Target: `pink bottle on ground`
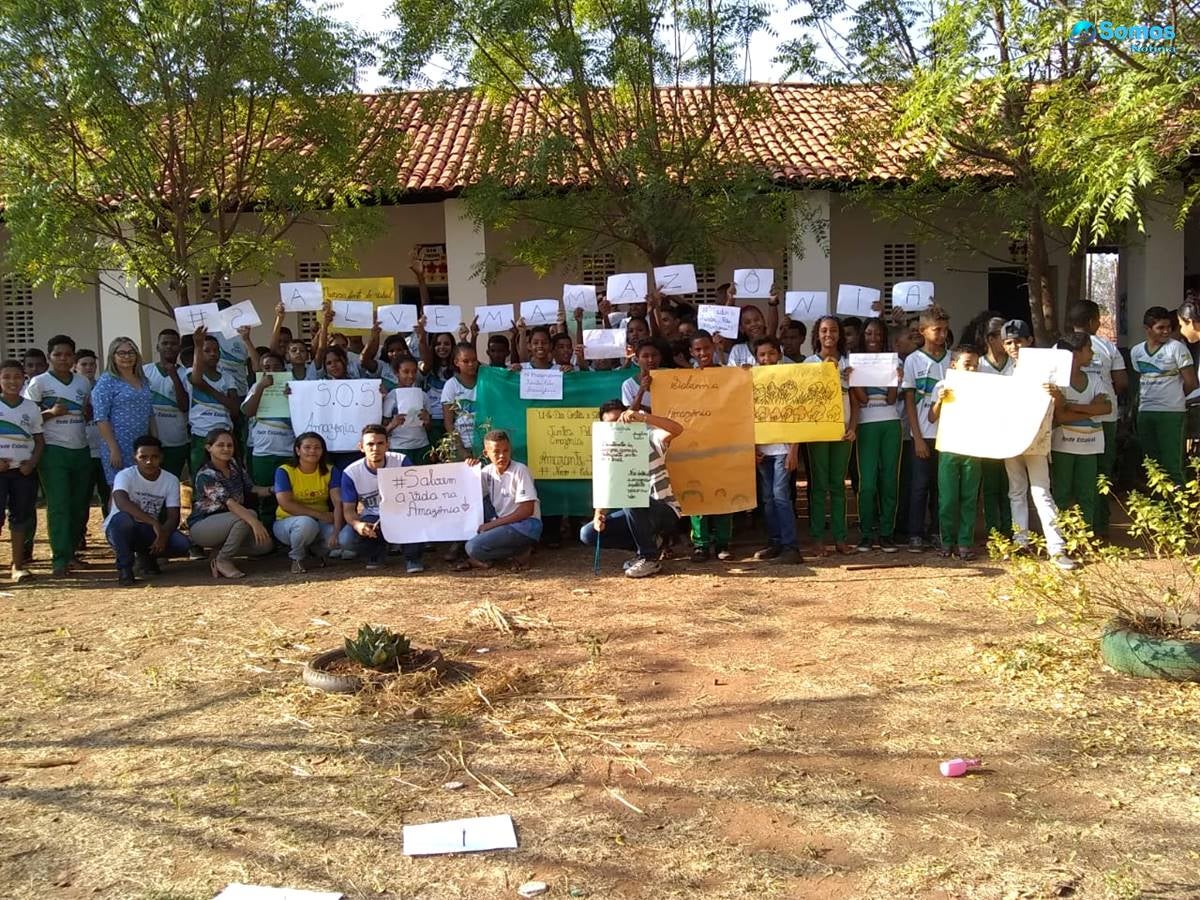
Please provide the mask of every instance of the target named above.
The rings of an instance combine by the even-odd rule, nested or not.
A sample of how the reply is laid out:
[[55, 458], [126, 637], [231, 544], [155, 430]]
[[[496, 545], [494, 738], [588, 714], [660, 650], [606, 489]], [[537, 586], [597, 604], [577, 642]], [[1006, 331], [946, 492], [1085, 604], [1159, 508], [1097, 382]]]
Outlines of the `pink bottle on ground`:
[[970, 770], [979, 768], [982, 765], [979, 759], [956, 758], [940, 763], [940, 771], [942, 776], [947, 777], [960, 777], [966, 774]]

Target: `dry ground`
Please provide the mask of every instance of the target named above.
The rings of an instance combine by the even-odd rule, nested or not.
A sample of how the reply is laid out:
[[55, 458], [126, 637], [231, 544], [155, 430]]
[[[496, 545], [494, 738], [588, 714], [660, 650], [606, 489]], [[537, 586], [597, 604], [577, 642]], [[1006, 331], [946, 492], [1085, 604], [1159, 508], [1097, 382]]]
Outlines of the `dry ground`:
[[[175, 565], [155, 585], [120, 591], [100, 554], [72, 582], [4, 588], [0, 664], [0, 896], [204, 900], [232, 881], [340, 890], [351, 898], [508, 898], [529, 877], [547, 881], [553, 897], [1200, 897], [1200, 686], [1135, 681], [1105, 671], [1090, 646], [1041, 632], [1005, 604], [1003, 567], [874, 554], [820, 563], [804, 578], [752, 563], [670, 564], [668, 576], [636, 582], [616, 577], [620, 554], [605, 554], [605, 577], [593, 577], [589, 551], [572, 548], [538, 557], [531, 573], [454, 577], [439, 561], [427, 575], [408, 579], [395, 566], [376, 577], [349, 563], [294, 580], [279, 559], [250, 564], [246, 581], [210, 583], [197, 563]], [[299, 683], [301, 661], [366, 621], [386, 623], [441, 651], [456, 665], [439, 683], [411, 676], [389, 690], [348, 697], [314, 694]], [[518, 828], [518, 851], [409, 860], [400, 853], [402, 824], [510, 812]], [[979, 755], [987, 769], [971, 778], [941, 779], [936, 762], [957, 755]]]

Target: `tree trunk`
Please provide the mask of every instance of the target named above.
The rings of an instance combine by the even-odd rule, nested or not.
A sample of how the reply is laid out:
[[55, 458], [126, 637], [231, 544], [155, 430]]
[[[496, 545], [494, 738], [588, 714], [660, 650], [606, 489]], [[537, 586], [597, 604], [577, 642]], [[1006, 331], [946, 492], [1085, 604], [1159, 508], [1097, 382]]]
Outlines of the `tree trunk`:
[[1054, 285], [1051, 283], [1044, 225], [1039, 209], [1031, 211], [1029, 227], [1027, 269], [1030, 310], [1035, 341], [1038, 346], [1047, 346], [1058, 337], [1058, 319]]
[[1083, 283], [1087, 253], [1086, 248], [1081, 248], [1071, 254], [1068, 271], [1064, 309], [1068, 311], [1083, 299]]

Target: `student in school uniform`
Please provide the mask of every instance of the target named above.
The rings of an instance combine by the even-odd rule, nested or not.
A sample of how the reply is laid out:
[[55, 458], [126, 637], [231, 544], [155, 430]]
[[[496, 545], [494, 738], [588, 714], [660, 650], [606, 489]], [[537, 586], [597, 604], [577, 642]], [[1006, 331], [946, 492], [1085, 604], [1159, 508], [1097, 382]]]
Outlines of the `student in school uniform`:
[[[975, 525], [981, 476], [980, 459], [949, 452], [943, 452], [938, 454], [938, 488], [940, 544], [939, 555], [945, 558], [954, 554], [962, 561], [974, 560]], [[978, 370], [979, 354], [977, 347], [961, 344], [952, 354], [951, 369], [973, 372]], [[936, 425], [939, 421], [944, 404], [953, 402], [953, 394], [943, 379], [935, 386], [934, 399], [928, 413], [930, 421]]]
[[1089, 372], [1094, 356], [1090, 335], [1082, 330], [1067, 335], [1057, 343], [1056, 348], [1069, 351], [1074, 355], [1069, 386], [1059, 388], [1055, 393], [1054, 425], [1051, 444], [1053, 498], [1059, 511], [1077, 504], [1089, 528], [1096, 529], [1100, 497], [1098, 492], [1097, 481], [1106, 436], [1100, 418], [1112, 408], [1112, 401], [1102, 380]]
[[[294, 435], [290, 417], [270, 417], [258, 415], [263, 393], [274, 385], [273, 374], [283, 374], [284, 360], [275, 352], [266, 352], [259, 360], [263, 375], [249, 390], [241, 405], [241, 412], [248, 418], [248, 439], [250, 446], [249, 470], [252, 482], [257, 488], [274, 486], [276, 469], [293, 459]], [[276, 511], [273, 497], [266, 497], [259, 503], [258, 512], [260, 521], [268, 529], [272, 529], [276, 521]]]
[[[395, 452], [401, 452], [418, 465], [426, 463], [430, 450], [429, 431], [432, 421], [425, 403], [424, 393], [418, 385], [419, 374], [417, 361], [408, 357], [396, 363], [397, 384], [384, 399], [383, 412], [388, 438], [388, 450]], [[409, 399], [413, 390], [422, 392], [420, 407], [414, 407]]]
[[163, 468], [163, 449], [159, 438], [144, 434], [133, 441], [132, 464], [118, 472], [114, 478], [111, 505], [103, 526], [107, 541], [114, 551], [119, 585], [132, 586], [138, 582], [137, 575], [161, 575], [157, 559], [187, 555], [191, 544], [189, 539], [179, 532], [181, 499], [179, 479]]
[[648, 412], [651, 410], [650, 379], [651, 372], [662, 367], [662, 353], [658, 344], [654, 340], [646, 339], [637, 345], [635, 358], [638, 368], [635, 374], [622, 383], [621, 400], [626, 408]]
[[[1003, 460], [985, 459], [981, 461], [981, 490], [985, 528], [988, 535], [995, 531], [1006, 537], [1012, 535], [1011, 506], [1009, 502], [1007, 476]], [[990, 317], [983, 324], [983, 339], [987, 350], [979, 359], [978, 371], [986, 374], [1005, 375], [1012, 374], [1013, 362], [1005, 350], [1001, 333], [1005, 320], [1000, 317]]]
[[[804, 561], [799, 547], [792, 491], [798, 460], [798, 444], [760, 444], [755, 446], [758, 493], [763, 511], [768, 535], [768, 546], [757, 551], [754, 555], [755, 560], [768, 560], [782, 564], [798, 564]], [[763, 337], [754, 342], [757, 364], [761, 366], [779, 365], [782, 356], [778, 341], [773, 337]]]
[[331, 463], [323, 437], [314, 431], [298, 435], [294, 442], [292, 458], [277, 468], [274, 477], [274, 492], [277, 503], [272, 531], [276, 539], [288, 547], [292, 574], [304, 574], [307, 570], [307, 559], [312, 556], [322, 568], [337, 548], [342, 527], [341, 472]]
[[[857, 409], [857, 437], [859, 484], [859, 517], [861, 528], [861, 538], [856, 548], [859, 553], [876, 548], [888, 553], [896, 552], [895, 537], [902, 437], [900, 418], [897, 406], [899, 391], [898, 386], [884, 387], [851, 388], [851, 399]], [[867, 353], [888, 353], [888, 330], [882, 319], [872, 318], [866, 322], [862, 331], [862, 341]], [[898, 381], [903, 369], [897, 375]]]
[[187, 384], [187, 370], [179, 361], [181, 342], [179, 333], [174, 329], [163, 329], [158, 335], [156, 345], [157, 362], [147, 362], [142, 369], [150, 387], [156, 435], [162, 444], [162, 467], [177, 478], [181, 477], [189, 456], [188, 414], [189, 410], [189, 394]]
[[[848, 533], [846, 514], [845, 485], [851, 451], [857, 436], [857, 409], [851, 404], [848, 385], [850, 370], [845, 353], [840, 321], [835, 316], [822, 316], [814, 327], [812, 346], [814, 353], [805, 359], [805, 363], [831, 363], [837, 366], [841, 387], [845, 432], [841, 440], [809, 443], [812, 489], [810, 504], [810, 521], [814, 552], [820, 556], [830, 556], [834, 550], [844, 555], [852, 551], [847, 541]], [[825, 543], [827, 509], [829, 532], [834, 546]]]
[[1145, 457], [1156, 461], [1177, 486], [1184, 483], [1183, 449], [1186, 421], [1186, 396], [1197, 389], [1196, 369], [1189, 352], [1182, 343], [1171, 338], [1171, 313], [1164, 308], [1157, 306], [1147, 310], [1144, 316], [1146, 340], [1134, 346], [1131, 351], [1131, 365], [1139, 374], [1139, 399], [1136, 428]]
[[[481, 469], [481, 477], [485, 510], [485, 520], [478, 533], [465, 543], [466, 560], [455, 567], [456, 571], [491, 568], [498, 561], [509, 560], [513, 571], [519, 571], [526, 566], [542, 529], [540, 505], [533, 477], [528, 468], [511, 458], [511, 441], [506, 431], [492, 430], [485, 435], [483, 441], [484, 454], [490, 462]], [[467, 460], [474, 465], [479, 460]]]
[[807, 337], [807, 328], [802, 321], [793, 321], [785, 317], [780, 327], [779, 334], [779, 340], [785, 363], [795, 363], [801, 361], [805, 358], [804, 343]]
[[15, 584], [29, 577], [25, 534], [33, 522], [37, 491], [37, 468], [44, 449], [42, 412], [35, 402], [22, 396], [25, 379], [25, 369], [21, 360], [9, 359], [0, 364], [0, 431], [3, 435], [5, 447], [0, 453], [0, 529], [8, 521], [10, 532], [11, 560], [11, 579]]
[[240, 402], [233, 380], [219, 371], [220, 345], [201, 325], [192, 336], [195, 349], [194, 364], [188, 372], [189, 407], [188, 422], [191, 438], [189, 470], [197, 474], [207, 458], [206, 438], [214, 429], [223, 428], [233, 433], [234, 417], [239, 412]]
[[475, 409], [479, 362], [474, 344], [464, 342], [457, 345], [454, 358], [455, 374], [444, 386], [441, 399], [444, 420], [448, 433], [454, 434], [458, 459], [463, 460], [473, 455], [475, 428]]
[[[101, 456], [101, 439], [99, 427], [95, 420], [95, 411], [93, 407], [93, 415], [85, 425], [89, 450], [93, 466], [93, 487], [100, 502], [101, 510], [107, 510], [109, 504], [110, 490]], [[94, 391], [97, 377], [98, 359], [95, 350], [80, 348], [76, 354], [75, 372], [86, 378]], [[79, 548], [82, 552], [86, 547], [86, 535], [80, 540]]]
[[[734, 559], [731, 547], [733, 518], [731, 514], [714, 515], [690, 515], [692, 549], [691, 562], [705, 562], [715, 553], [717, 559], [724, 561]], [[715, 360], [716, 348], [712, 335], [702, 328], [694, 334], [691, 340], [690, 350], [694, 367], [704, 369], [719, 365]]]
[[[342, 473], [340, 488], [344, 526], [341, 531], [339, 545], [342, 559], [351, 559], [358, 555], [365, 555], [367, 570], [377, 570], [385, 564], [388, 548], [388, 543], [379, 521], [381, 497], [378, 475], [380, 469], [410, 466], [412, 462], [403, 454], [388, 451], [388, 434], [381, 424], [367, 424], [362, 431], [360, 441], [361, 458], [350, 464]], [[426, 570], [421, 558], [422, 543], [403, 544], [407, 574], [418, 574]]]
[[[906, 501], [908, 516], [909, 552], [920, 553], [926, 549], [932, 537], [926, 529], [926, 511], [931, 497], [936, 498], [937, 472], [937, 452], [934, 442], [937, 426], [929, 420], [928, 412], [933, 402], [933, 391], [939, 381], [943, 380], [951, 362], [947, 347], [949, 315], [942, 307], [934, 305], [923, 311], [918, 319], [922, 345], [905, 359], [902, 387], [905, 396], [906, 412], [912, 437], [911, 474], [910, 491]], [[938, 524], [935, 518], [933, 528]]]
[[[730, 348], [723, 364], [731, 366], [753, 366], [757, 360], [753, 347], [755, 342], [766, 336], [777, 334], [779, 322], [779, 295], [772, 286], [769, 296], [767, 318], [756, 306], [747, 306], [742, 308], [739, 315], [739, 341]], [[736, 287], [731, 285], [728, 292], [731, 301], [736, 297]]]

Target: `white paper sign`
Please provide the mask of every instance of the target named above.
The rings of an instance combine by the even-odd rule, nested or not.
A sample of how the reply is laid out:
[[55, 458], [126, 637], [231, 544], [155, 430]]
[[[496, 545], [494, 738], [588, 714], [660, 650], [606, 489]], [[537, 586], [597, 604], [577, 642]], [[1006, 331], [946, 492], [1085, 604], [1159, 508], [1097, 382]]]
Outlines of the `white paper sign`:
[[474, 319], [480, 333], [486, 334], [507, 331], [511, 330], [514, 324], [514, 308], [512, 304], [504, 304], [502, 305], [487, 305], [474, 307]]
[[624, 359], [626, 355], [626, 329], [585, 329], [583, 333], [584, 341], [585, 359]]
[[586, 312], [594, 313], [598, 311], [598, 307], [595, 287], [591, 285], [583, 285], [563, 284], [563, 305], [569, 322], [574, 320], [574, 309], [581, 308]]
[[552, 325], [558, 322], [559, 306], [559, 301], [550, 299], [540, 299], [536, 300], [522, 301], [520, 305], [520, 315], [526, 326], [531, 328], [538, 325]]
[[563, 395], [563, 373], [560, 369], [553, 368], [544, 370], [530, 369], [521, 369], [520, 374], [520, 382], [519, 395], [520, 399], [535, 400], [561, 400]]
[[461, 307], [435, 304], [425, 306], [426, 330], [430, 333], [456, 333], [462, 322]]
[[741, 309], [737, 307], [708, 304], [702, 304], [698, 306], [697, 323], [698, 328], [707, 331], [714, 336], [718, 334], [724, 337], [736, 340], [738, 333]]
[[878, 315], [879, 311], [872, 308], [873, 304], [880, 300], [881, 292], [877, 289], [855, 285], [840, 284], [838, 288], [836, 312], [839, 315], [866, 317], [873, 317]]
[[644, 423], [595, 422], [592, 427], [592, 471], [593, 507], [599, 509], [646, 508], [650, 504], [649, 431]]
[[174, 308], [174, 315], [177, 327], [181, 335], [189, 335], [194, 333], [196, 329], [202, 326], [211, 334], [216, 334], [222, 332], [224, 323], [217, 303], [193, 304]]
[[852, 368], [849, 379], [849, 387], [898, 387], [900, 382], [897, 370], [900, 366], [898, 353], [851, 353], [847, 364]]
[[653, 271], [657, 288], [661, 294], [669, 296], [697, 293], [697, 282], [694, 266], [690, 264], [668, 266], [655, 267]]
[[[942, 404], [938, 426], [936, 449], [978, 458], [1005, 459], [1031, 453], [1049, 453], [1052, 399], [1040, 385], [1010, 377], [1004, 378], [986, 374], [952, 369], [946, 373], [945, 384], [951, 391], [951, 400]], [[1003, 421], [1004, 428], [996, 428], [996, 421]]]
[[292, 282], [280, 284], [280, 298], [285, 311], [292, 312], [317, 311], [321, 309], [323, 301], [323, 291], [319, 282]]
[[648, 292], [648, 281], [646, 273], [625, 273], [608, 276], [606, 296], [608, 301], [614, 305], [644, 303]]
[[414, 304], [390, 304], [376, 308], [376, 314], [384, 333], [412, 332], [415, 328], [418, 317], [418, 307]]
[[788, 317], [796, 321], [810, 322], [818, 319], [829, 312], [828, 295], [826, 291], [786, 291], [785, 296], [785, 312]]
[[736, 269], [733, 274], [733, 280], [736, 287], [736, 299], [744, 299], [768, 298], [774, 282], [774, 269]]
[[332, 452], [347, 452], [357, 449], [363, 427], [368, 424], [378, 424], [382, 418], [382, 399], [379, 379], [347, 379], [343, 380], [295, 381], [289, 383], [289, 408], [295, 434], [311, 431], [319, 433], [325, 440], [328, 450]]
[[280, 888], [234, 883], [227, 886], [214, 900], [342, 900], [344, 894], [337, 892], [326, 892], [289, 888]]
[[894, 284], [892, 290], [892, 307], [910, 311], [919, 312], [931, 306], [934, 300], [934, 283], [927, 281], [905, 281]]
[[517, 849], [517, 841], [511, 816], [506, 814], [494, 816], [455, 820], [416, 825], [404, 825], [402, 835], [404, 855], [414, 856], [479, 851], [497, 849]]
[[425, 409], [425, 392], [416, 386], [407, 388], [395, 388], [385, 401], [385, 416], [400, 415], [405, 416], [405, 421], [391, 432], [391, 436], [408, 447], [428, 442], [426, 430], [420, 420], [419, 413]]
[[1032, 380], [1039, 384], [1052, 384], [1062, 387], [1069, 387], [1073, 360], [1073, 354], [1068, 350], [1024, 347], [1020, 349], [1014, 370], [1013, 377], [1025, 380]]
[[226, 337], [233, 338], [238, 336], [237, 328], [248, 326], [253, 327], [262, 325], [262, 320], [251, 301], [247, 300], [230, 306], [221, 312], [221, 316], [223, 324], [223, 333]]
[[484, 520], [483, 497], [479, 464], [472, 466], [465, 463], [446, 464], [383, 469], [378, 472], [380, 493], [380, 521], [384, 535], [390, 543], [419, 543], [429, 541], [463, 541], [474, 537]]
[[331, 327], [338, 328], [369, 330], [373, 327], [375, 307], [371, 301], [332, 299], [329, 304], [333, 312]]

